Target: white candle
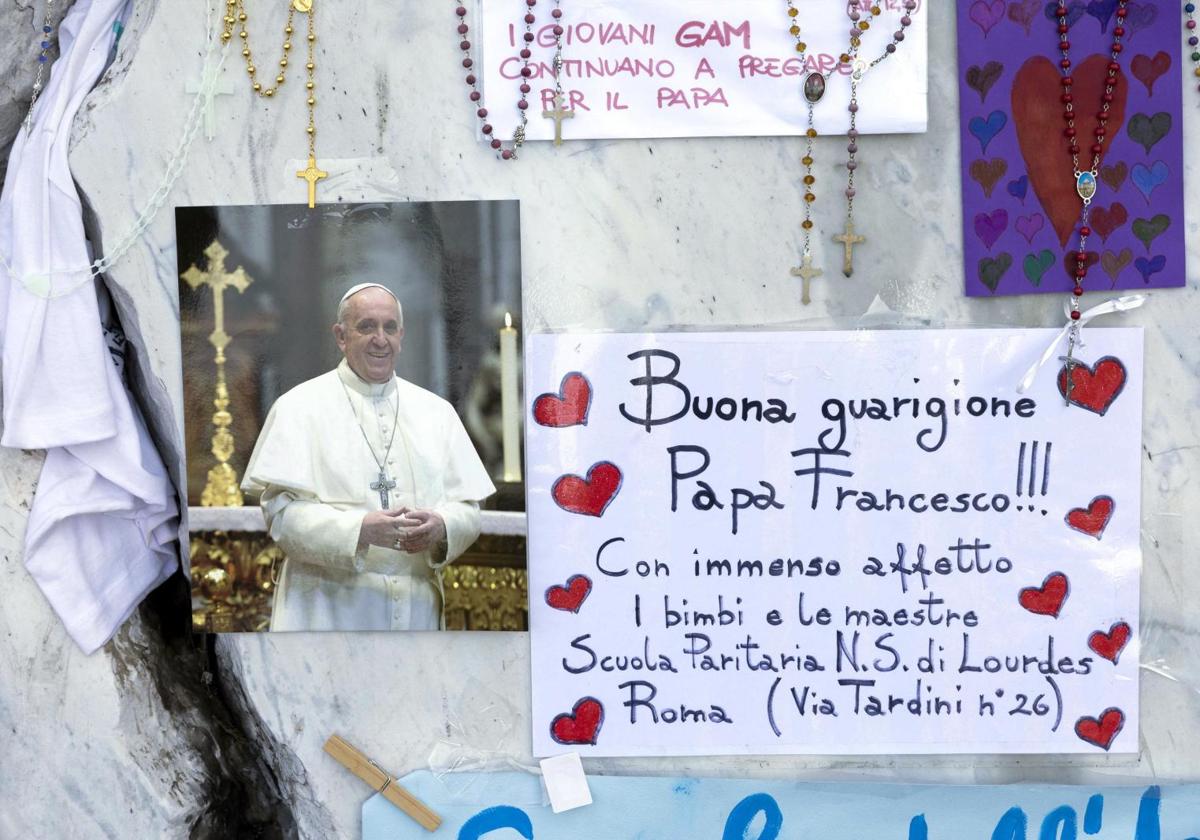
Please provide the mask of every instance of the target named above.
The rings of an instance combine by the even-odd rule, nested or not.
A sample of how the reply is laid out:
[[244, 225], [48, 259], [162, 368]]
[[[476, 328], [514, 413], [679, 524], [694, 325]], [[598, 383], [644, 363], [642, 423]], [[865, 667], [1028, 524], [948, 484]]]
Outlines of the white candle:
[[519, 395], [517, 332], [512, 326], [511, 314], [505, 313], [505, 326], [500, 331], [501, 383], [504, 473], [503, 477], [506, 482], [519, 482], [522, 478], [520, 459], [520, 423], [521, 409]]

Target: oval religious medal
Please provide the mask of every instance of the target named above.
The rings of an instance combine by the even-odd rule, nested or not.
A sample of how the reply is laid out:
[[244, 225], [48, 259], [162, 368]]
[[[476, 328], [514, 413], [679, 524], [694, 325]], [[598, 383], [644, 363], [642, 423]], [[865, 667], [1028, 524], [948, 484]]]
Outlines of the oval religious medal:
[[806, 77], [803, 89], [806, 100], [810, 103], [814, 104], [820, 101], [824, 96], [826, 89], [826, 81], [823, 75], [818, 72], [812, 72]]
[[308, 13], [312, 7], [313, 0], [293, 0], [292, 5], [295, 10], [302, 13]]
[[1077, 191], [1080, 197], [1086, 202], [1091, 200], [1095, 195], [1097, 191], [1097, 183], [1095, 175], [1091, 172], [1081, 172], [1077, 177]]

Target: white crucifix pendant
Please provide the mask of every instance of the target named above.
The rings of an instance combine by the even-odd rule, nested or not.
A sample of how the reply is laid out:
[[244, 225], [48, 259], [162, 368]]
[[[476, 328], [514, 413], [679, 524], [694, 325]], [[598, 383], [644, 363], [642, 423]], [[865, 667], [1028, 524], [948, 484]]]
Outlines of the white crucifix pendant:
[[396, 482], [388, 478], [386, 471], [381, 468], [379, 474], [377, 481], [370, 485], [370, 489], [377, 491], [379, 493], [382, 509], [386, 510], [390, 508], [390, 491], [397, 486]]

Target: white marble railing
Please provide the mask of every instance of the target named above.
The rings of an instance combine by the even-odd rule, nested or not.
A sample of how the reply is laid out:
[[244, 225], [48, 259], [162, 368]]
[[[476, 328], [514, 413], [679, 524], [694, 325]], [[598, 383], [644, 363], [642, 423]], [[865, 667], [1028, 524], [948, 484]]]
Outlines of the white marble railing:
[[[256, 506], [232, 507], [206, 507], [190, 506], [187, 511], [189, 532], [218, 530], [255, 532], [267, 530], [260, 508]], [[522, 512], [481, 511], [481, 534], [501, 536], [525, 536], [527, 532], [527, 515]]]

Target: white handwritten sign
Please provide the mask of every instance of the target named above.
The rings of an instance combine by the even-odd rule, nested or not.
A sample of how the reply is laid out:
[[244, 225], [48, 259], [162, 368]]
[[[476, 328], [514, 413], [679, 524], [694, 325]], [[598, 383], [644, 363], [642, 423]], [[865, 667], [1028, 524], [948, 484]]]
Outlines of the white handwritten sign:
[[1142, 331], [1116, 328], [1089, 332], [1085, 357], [1068, 373], [1051, 363], [1025, 395], [1015, 385], [1056, 333], [1046, 330], [996, 330], [685, 334], [534, 335], [529, 338], [527, 372], [531, 400], [528, 439], [534, 749], [540, 756], [576, 748], [586, 755], [766, 753], [1117, 752], [1137, 750]]
[[[808, 128], [807, 105], [801, 92], [806, 74], [818, 70], [830, 76], [826, 93], [814, 109], [815, 127], [820, 134], [844, 133], [849, 126], [850, 67], [839, 65], [839, 57], [849, 48], [850, 26], [845, 0], [808, 0], [796, 4], [806, 52], [798, 55], [785, 0], [656, 0], [570, 0], [562, 3], [563, 17], [556, 23], [542, 3], [534, 8], [529, 78], [528, 139], [553, 140], [555, 125], [542, 114], [553, 109], [555, 26], [562, 26], [564, 107], [575, 113], [563, 129], [565, 140], [660, 137], [801, 135]], [[906, 11], [903, 0], [878, 0], [882, 12], [862, 35], [860, 57], [868, 64], [887, 54], [887, 59], [867, 69], [859, 88], [857, 126], [861, 133], [924, 133], [927, 120], [927, 2], [919, 0], [916, 10]], [[482, 77], [491, 120], [499, 137], [510, 138], [517, 125], [527, 8], [525, 0], [483, 0]], [[885, 52], [906, 13], [913, 19], [894, 53]]]

